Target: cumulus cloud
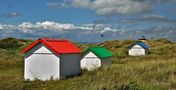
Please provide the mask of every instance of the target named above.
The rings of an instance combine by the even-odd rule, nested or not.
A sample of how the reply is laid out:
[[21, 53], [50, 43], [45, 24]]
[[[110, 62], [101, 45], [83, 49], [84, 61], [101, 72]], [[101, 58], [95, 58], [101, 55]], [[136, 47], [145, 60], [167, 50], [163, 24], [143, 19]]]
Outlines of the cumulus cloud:
[[155, 39], [160, 38], [167, 38], [173, 41], [176, 41], [175, 36], [176, 32], [176, 28], [174, 27], [170, 28], [172, 27], [166, 27], [164, 28], [158, 27], [154, 26], [156, 27], [150, 27], [152, 28], [145, 29], [141, 31], [138, 30], [138, 32], [136, 31], [132, 32], [133, 34], [144, 35], [148, 37], [146, 38], [151, 38]]
[[176, 2], [176, 0], [70, 0], [72, 1], [68, 0], [64, 0], [64, 2], [69, 1], [69, 3], [64, 3], [60, 3], [61, 5], [64, 4], [64, 5], [67, 4], [67, 6], [69, 6], [77, 8], [85, 8], [93, 10], [98, 14], [101, 15], [106, 15], [119, 13], [122, 14], [133, 14], [145, 12], [149, 12], [153, 11], [156, 4], [159, 3]]
[[45, 4], [49, 7], [58, 8], [67, 8], [69, 6], [67, 4], [62, 2], [63, 3], [55, 2], [47, 2], [47, 4]]
[[[170, 38], [174, 40], [176, 40], [172, 37], [175, 36], [175, 31], [176, 27], [174, 28], [150, 28], [147, 30], [135, 30], [131, 31], [125, 30], [120, 30], [116, 28], [112, 28], [111, 25], [105, 24], [90, 24], [76, 25], [68, 23], [59, 23], [51, 21], [46, 21], [42, 22], [38, 22], [34, 23], [28, 22], [24, 22], [20, 24], [16, 25], [4, 24], [0, 23], [0, 38], [10, 37], [25, 38], [29, 38], [36, 39], [42, 37], [62, 38], [66, 38], [74, 41], [81, 42], [101, 42], [106, 40], [119, 39], [129, 39], [128, 37], [128, 36], [132, 37], [130, 39], [136, 39], [142, 35], [150, 37], [150, 36], [158, 38], [163, 35], [168, 36], [168, 38]], [[103, 34], [103, 38], [102, 36]]]
[[160, 15], [156, 14], [152, 14], [148, 15], [135, 17], [128, 17], [115, 19], [113, 18], [106, 18], [93, 21], [94, 23], [98, 23], [111, 24], [120, 24], [124, 23], [128, 24], [132, 23], [130, 24], [141, 23], [149, 22], [157, 24], [161, 23], [165, 23], [170, 24], [176, 23], [176, 20], [175, 19], [171, 19], [165, 16]]
[[47, 30], [62, 31], [75, 30], [90, 31], [97, 31], [101, 32], [108, 31], [113, 31], [115, 30], [111, 29], [109, 25], [101, 24], [85, 24], [78, 26], [73, 24], [67, 23], [59, 23], [51, 21], [46, 21], [42, 22], [37, 22], [33, 24], [34, 23], [28, 22], [24, 22], [15, 26], [14, 25], [0, 24], [0, 28], [1, 30], [6, 29], [17, 29], [27, 33], [27, 31], [36, 30]]
[[23, 30], [32, 29], [41, 29], [56, 30], [68, 30], [74, 27], [74, 25], [72, 24], [66, 24], [58, 23], [50, 21], [47, 21], [43, 22], [37, 22], [34, 24], [33, 24], [29, 22], [24, 22], [20, 24], [17, 26], [18, 28]]
[[17, 28], [13, 25], [7, 24], [1, 24], [0, 22], [0, 30], [6, 30], [11, 29], [15, 29]]
[[73, 0], [72, 5], [75, 7], [83, 8], [87, 8], [91, 7], [92, 2], [89, 0]]
[[120, 31], [116, 29], [112, 29], [109, 25], [99, 24], [90, 24], [76, 25], [68, 23], [60, 23], [49, 21], [46, 21], [42, 22], [38, 22], [34, 23], [28, 22], [24, 22], [20, 24], [16, 25], [12, 25], [4, 24], [0, 23], [0, 38], [9, 37], [27, 38], [36, 38], [34, 39], [41, 37], [51, 37], [56, 38], [54, 37], [61, 38], [65, 38], [70, 39], [75, 41], [84, 42], [92, 42], [103, 41], [101, 40], [112, 38], [111, 36], [105, 37], [107, 38], [103, 38], [102, 39], [101, 34], [107, 35], [111, 35], [111, 33], [115, 34], [115, 33], [119, 34]]
[[133, 22], [131, 23], [136, 22], [157, 22], [161, 23], [159, 22], [172, 23], [176, 23], [176, 20], [167, 18], [167, 17], [159, 15], [154, 14], [152, 15], [148, 15], [136, 18], [131, 18], [122, 20], [122, 22]]
[[17, 12], [11, 12], [9, 13], [5, 13], [0, 15], [2, 17], [9, 18], [14, 17], [21, 16], [21, 14]]
[[95, 10], [96, 13], [101, 15], [112, 14], [117, 13], [126, 14], [130, 14], [142, 12], [147, 12], [152, 10], [151, 3], [147, 1], [143, 2], [128, 0], [104, 0], [98, 1], [100, 0], [94, 0], [96, 1], [92, 2], [92, 9]]

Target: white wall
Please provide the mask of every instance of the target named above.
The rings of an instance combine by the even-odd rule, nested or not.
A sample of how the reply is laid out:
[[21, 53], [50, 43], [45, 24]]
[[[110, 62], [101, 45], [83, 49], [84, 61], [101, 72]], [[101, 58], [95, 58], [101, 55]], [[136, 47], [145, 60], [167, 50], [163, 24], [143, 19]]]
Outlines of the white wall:
[[32, 80], [38, 79], [43, 80], [50, 80], [51, 78], [55, 79], [59, 79], [60, 77], [60, 61], [59, 57], [52, 53], [51, 51], [41, 44], [39, 44], [33, 48], [25, 54], [25, 66], [24, 77], [27, 81], [27, 79]]
[[50, 80], [53, 76], [53, 79], [59, 79], [59, 68], [60, 64], [59, 66], [60, 61], [58, 57], [52, 54], [48, 55], [50, 54], [32, 54], [34, 55], [29, 56], [31, 57], [25, 58], [25, 71], [24, 78], [27, 79], [32, 80], [36, 79], [45, 80]]
[[146, 54], [145, 51], [146, 50], [139, 45], [136, 45], [132, 47], [128, 52], [130, 56], [132, 56], [145, 55]]
[[67, 76], [73, 75], [80, 74], [81, 71], [80, 66], [80, 54], [63, 54], [59, 57], [61, 57], [61, 62], [60, 66], [61, 64], [60, 73], [61, 77], [65, 78]]
[[101, 67], [101, 61], [94, 53], [90, 52], [88, 52], [81, 60], [81, 68], [84, 69], [92, 70], [96, 68]]

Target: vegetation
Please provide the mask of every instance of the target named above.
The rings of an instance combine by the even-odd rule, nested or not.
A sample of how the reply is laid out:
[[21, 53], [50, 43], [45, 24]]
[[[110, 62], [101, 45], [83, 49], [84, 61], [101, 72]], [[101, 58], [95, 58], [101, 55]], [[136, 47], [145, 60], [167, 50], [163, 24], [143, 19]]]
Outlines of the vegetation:
[[25, 47], [31, 43], [31, 40], [26, 40], [10, 38], [0, 40], [0, 90], [39, 90], [95, 90], [161, 90], [176, 89], [176, 43], [169, 41], [165, 39], [155, 40], [149, 40], [146, 42], [150, 47], [150, 54], [146, 56], [131, 57], [127, 55], [127, 47], [132, 43], [136, 41], [130, 40], [119, 41], [117, 40], [111, 41], [107, 41], [103, 43], [97, 44], [77, 44], [83, 51], [89, 46], [102, 46], [108, 48], [114, 54], [113, 61], [112, 65], [93, 71], [89, 72], [83, 69], [81, 76], [76, 76], [71, 78], [55, 81], [40, 81], [38, 80], [30, 82], [31, 81], [24, 81], [23, 76], [24, 69], [23, 54], [21, 54], [21, 50]]

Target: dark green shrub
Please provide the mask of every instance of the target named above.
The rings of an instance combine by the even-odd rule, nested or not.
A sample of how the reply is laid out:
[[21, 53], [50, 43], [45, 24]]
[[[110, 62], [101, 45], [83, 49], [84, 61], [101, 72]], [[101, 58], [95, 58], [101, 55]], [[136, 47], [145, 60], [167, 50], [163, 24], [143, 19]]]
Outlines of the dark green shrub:
[[8, 38], [0, 40], [0, 48], [6, 49], [11, 48], [15, 48], [19, 47], [23, 45], [23, 43], [21, 43], [18, 39], [12, 38]]

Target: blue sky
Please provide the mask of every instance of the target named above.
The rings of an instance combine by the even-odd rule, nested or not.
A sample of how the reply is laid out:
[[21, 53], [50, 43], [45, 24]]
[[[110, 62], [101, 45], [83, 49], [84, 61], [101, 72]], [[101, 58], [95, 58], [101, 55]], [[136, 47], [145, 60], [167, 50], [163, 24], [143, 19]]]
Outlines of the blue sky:
[[67, 23], [81, 24], [84, 23], [90, 23], [97, 18], [99, 17], [93, 13], [95, 12], [88, 10], [70, 7], [71, 8], [60, 8], [47, 6], [47, 3], [54, 2], [59, 3], [63, 1], [59, 0], [0, 0], [1, 9], [0, 12], [2, 14], [6, 14], [14, 12], [19, 13], [20, 15], [19, 17], [7, 18], [0, 18], [0, 21], [4, 22], [2, 23], [17, 24], [26, 21], [34, 22], [43, 21], [51, 21]]
[[[97, 41], [96, 38], [100, 36], [101, 34], [108, 35], [107, 37], [101, 38], [98, 41], [108, 40], [115, 39], [127, 39], [126, 36], [130, 34], [131, 31], [136, 32], [136, 34], [130, 35], [131, 39], [136, 39], [143, 35], [150, 37], [156, 36], [157, 39], [162, 37], [167, 38], [173, 40], [176, 36], [172, 35], [173, 32], [175, 33], [176, 28], [175, 23], [176, 25], [176, 0], [0, 0], [0, 33], [1, 31], [0, 37], [2, 38], [12, 36], [21, 38], [25, 37], [26, 38], [37, 38], [45, 36], [45, 34], [45, 32], [49, 30], [50, 34], [47, 34], [46, 36], [51, 37], [55, 37], [60, 38], [60, 37], [72, 39], [76, 41], [85, 41], [80, 39], [80, 38], [84, 37], [85, 39], [89, 38], [89, 41]], [[154, 33], [144, 33], [148, 30], [157, 31]], [[75, 38], [69, 36], [72, 32], [75, 36], [79, 35], [80, 36]], [[44, 33], [36, 36], [36, 32]], [[14, 32], [18, 33], [17, 35], [13, 35]], [[4, 30], [8, 28], [8, 32]], [[59, 33], [58, 35], [52, 33]], [[168, 32], [172, 32], [172, 33], [168, 34]], [[92, 36], [89, 35], [92, 34]]]

